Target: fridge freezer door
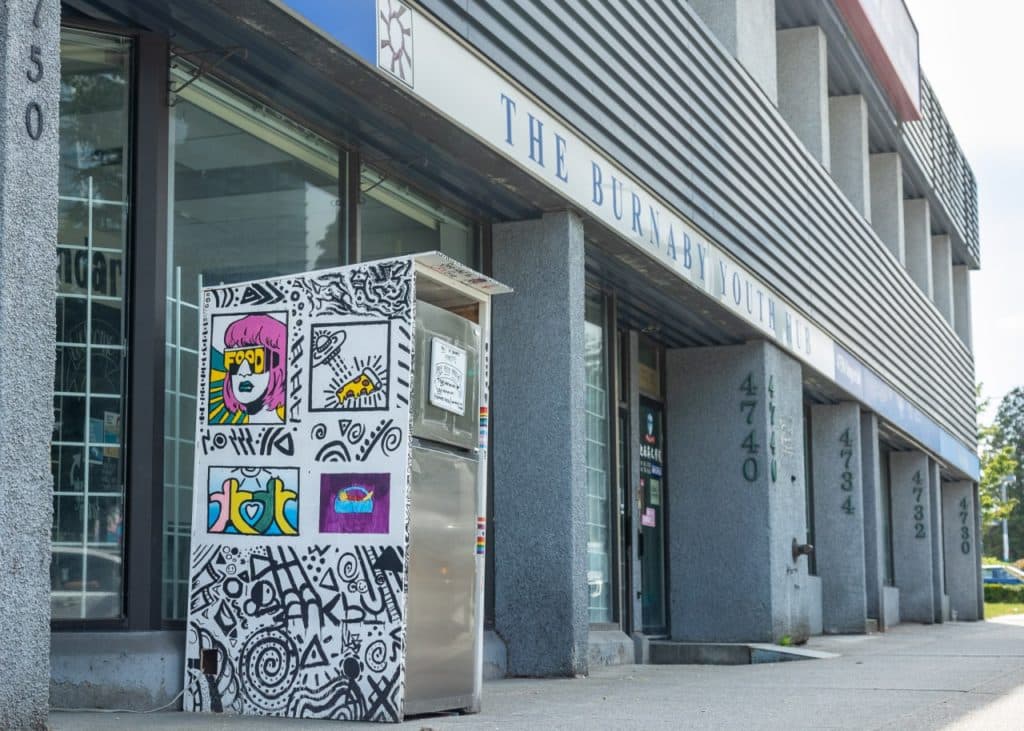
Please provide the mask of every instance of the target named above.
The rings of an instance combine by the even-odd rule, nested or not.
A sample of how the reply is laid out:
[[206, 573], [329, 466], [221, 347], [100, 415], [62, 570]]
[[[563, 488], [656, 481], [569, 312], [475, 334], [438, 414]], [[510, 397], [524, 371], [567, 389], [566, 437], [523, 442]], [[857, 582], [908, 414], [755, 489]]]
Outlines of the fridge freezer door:
[[415, 377], [413, 384], [413, 411], [412, 434], [417, 437], [447, 444], [469, 450], [476, 448], [479, 442], [479, 400], [480, 327], [475, 323], [434, 305], [418, 300], [416, 310]]
[[414, 446], [412, 450], [412, 477], [410, 487], [409, 583], [407, 601], [406, 714], [473, 707], [476, 624], [476, 583], [475, 548], [477, 461], [451, 452]]

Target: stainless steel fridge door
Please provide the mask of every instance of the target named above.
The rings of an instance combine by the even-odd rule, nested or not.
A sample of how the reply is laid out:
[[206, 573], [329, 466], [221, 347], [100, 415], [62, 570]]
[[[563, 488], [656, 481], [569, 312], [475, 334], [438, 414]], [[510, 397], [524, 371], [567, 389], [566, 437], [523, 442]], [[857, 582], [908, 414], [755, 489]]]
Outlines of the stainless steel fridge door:
[[410, 516], [409, 579], [407, 602], [406, 715], [474, 706], [474, 644], [476, 633], [476, 584], [475, 540], [477, 461], [454, 453], [413, 445]]
[[[479, 441], [479, 400], [480, 327], [474, 323], [442, 308], [417, 300], [416, 313], [415, 377], [413, 384], [413, 411], [412, 434], [417, 437], [468, 449], [477, 448]], [[444, 355], [450, 356], [451, 363], [440, 362]]]

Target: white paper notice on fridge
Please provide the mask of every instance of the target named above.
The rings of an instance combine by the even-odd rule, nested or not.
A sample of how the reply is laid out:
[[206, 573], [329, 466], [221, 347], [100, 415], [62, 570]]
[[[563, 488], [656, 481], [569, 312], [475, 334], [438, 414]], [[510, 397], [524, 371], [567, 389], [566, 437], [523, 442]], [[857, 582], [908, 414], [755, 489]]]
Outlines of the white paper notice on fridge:
[[432, 338], [429, 401], [434, 406], [459, 415], [464, 415], [465, 409], [467, 351], [437, 337]]

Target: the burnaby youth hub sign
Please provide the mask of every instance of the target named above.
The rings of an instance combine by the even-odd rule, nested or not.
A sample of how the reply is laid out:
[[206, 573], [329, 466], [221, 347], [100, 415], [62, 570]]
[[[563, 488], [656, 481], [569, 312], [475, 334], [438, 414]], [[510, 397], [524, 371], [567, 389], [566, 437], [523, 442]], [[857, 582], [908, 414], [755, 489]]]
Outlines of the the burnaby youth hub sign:
[[[560, 194], [572, 204], [749, 324], [830, 380], [841, 383], [836, 374], [837, 343], [781, 296], [661, 199], [529, 94], [430, 17], [398, 0], [351, 0], [337, 5], [312, 0], [276, 0], [329, 38], [341, 44], [461, 128]], [[968, 475], [977, 476], [969, 450], [945, 432], [944, 444], [957, 443], [954, 465], [966, 465]]]

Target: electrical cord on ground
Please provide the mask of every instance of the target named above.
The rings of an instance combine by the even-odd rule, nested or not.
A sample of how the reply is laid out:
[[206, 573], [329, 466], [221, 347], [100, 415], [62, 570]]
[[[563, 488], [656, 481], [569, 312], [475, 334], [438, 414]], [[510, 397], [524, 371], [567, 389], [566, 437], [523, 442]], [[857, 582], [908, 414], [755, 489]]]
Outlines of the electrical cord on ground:
[[59, 712], [75, 712], [104, 713], [120, 713], [149, 714], [159, 712], [173, 705], [182, 698], [185, 691], [184, 687], [171, 701], [159, 707], [143, 711], [128, 709], [108, 709], [86, 708], [63, 708], [53, 707], [49, 710]]

